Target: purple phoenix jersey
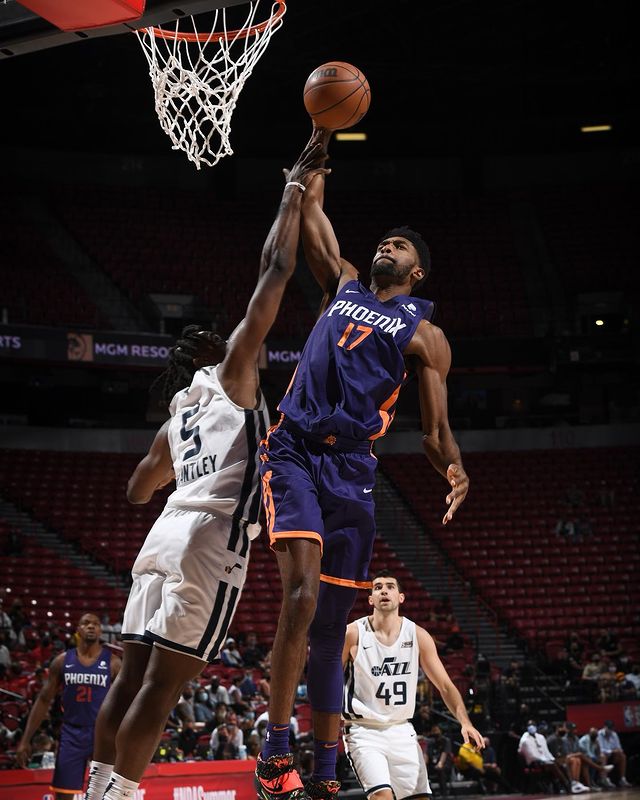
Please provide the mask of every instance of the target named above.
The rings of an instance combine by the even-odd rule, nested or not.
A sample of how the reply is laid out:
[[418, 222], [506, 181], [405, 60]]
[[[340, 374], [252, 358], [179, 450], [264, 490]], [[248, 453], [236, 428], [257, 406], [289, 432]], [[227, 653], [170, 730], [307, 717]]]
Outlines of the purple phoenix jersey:
[[403, 354], [421, 319], [431, 320], [434, 310], [434, 302], [407, 295], [401, 295], [382, 302], [357, 279], [346, 283], [317, 322], [308, 338], [292, 381], [277, 409], [303, 433], [332, 442], [332, 437], [359, 442], [377, 439], [385, 434], [393, 418], [398, 395], [406, 374]]
[[62, 675], [63, 688], [62, 693], [63, 723], [79, 727], [93, 727], [100, 707], [106, 695], [111, 683], [111, 651], [107, 648], [103, 648], [99, 656], [91, 666], [85, 666], [80, 662], [76, 648], [72, 648], [66, 653]]

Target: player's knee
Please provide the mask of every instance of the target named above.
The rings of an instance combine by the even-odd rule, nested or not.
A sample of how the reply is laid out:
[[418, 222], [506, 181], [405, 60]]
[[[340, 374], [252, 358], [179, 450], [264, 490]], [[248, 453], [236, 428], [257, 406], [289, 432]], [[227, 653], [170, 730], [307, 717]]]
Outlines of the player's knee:
[[285, 593], [281, 616], [281, 621], [287, 628], [294, 629], [304, 628], [307, 631], [314, 617], [317, 603], [317, 593], [310, 584], [304, 582], [299, 585], [285, 590]]

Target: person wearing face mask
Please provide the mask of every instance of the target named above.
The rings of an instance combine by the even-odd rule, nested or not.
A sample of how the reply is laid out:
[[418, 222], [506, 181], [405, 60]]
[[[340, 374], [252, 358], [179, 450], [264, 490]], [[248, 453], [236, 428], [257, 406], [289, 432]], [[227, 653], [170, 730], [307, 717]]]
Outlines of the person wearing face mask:
[[519, 755], [527, 766], [537, 766], [545, 772], [555, 785], [561, 787], [568, 793], [576, 793], [587, 791], [586, 787], [582, 789], [574, 788], [566, 773], [550, 752], [545, 737], [538, 730], [534, 720], [529, 720], [526, 731], [522, 734], [518, 749]]
[[194, 711], [195, 721], [204, 725], [203, 730], [208, 732], [212, 730], [214, 722], [214, 711], [209, 698], [209, 694], [205, 689], [201, 688], [196, 691], [194, 706]]
[[579, 778], [584, 777], [588, 783], [587, 769], [585, 765], [583, 776], [583, 766], [579, 754], [570, 752], [569, 744], [567, 738], [567, 728], [564, 721], [556, 725], [554, 734], [547, 738], [547, 745], [550, 752], [553, 756], [558, 764], [563, 768], [571, 780], [572, 789], [573, 793], [589, 791], [589, 786]]
[[[592, 726], [587, 733], [580, 737], [578, 741], [580, 750], [583, 754], [597, 765], [598, 771], [604, 770], [604, 774], [600, 774], [599, 781], [599, 785], [605, 789], [614, 789], [615, 785], [608, 776], [608, 772], [613, 769], [613, 765], [606, 764], [606, 760], [601, 751], [598, 739], [598, 729]], [[592, 769], [592, 780], [596, 778]]]
[[618, 776], [618, 786], [622, 788], [627, 788], [632, 785], [626, 780], [626, 769], [627, 759], [618, 735], [614, 728], [614, 724], [612, 720], [607, 720], [602, 728], [598, 731], [598, 741], [602, 753], [605, 759], [607, 764], [613, 764], [616, 768], [616, 772]]

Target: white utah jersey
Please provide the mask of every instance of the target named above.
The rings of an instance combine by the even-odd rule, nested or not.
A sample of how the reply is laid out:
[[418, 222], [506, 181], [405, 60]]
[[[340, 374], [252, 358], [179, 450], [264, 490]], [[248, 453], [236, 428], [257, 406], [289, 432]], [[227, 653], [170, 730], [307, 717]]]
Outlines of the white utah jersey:
[[224, 513], [252, 526], [247, 532], [252, 539], [259, 533], [259, 526], [252, 527], [257, 522], [260, 502], [259, 460], [258, 447], [269, 426], [268, 410], [263, 396], [258, 409], [244, 409], [229, 399], [223, 390], [214, 367], [205, 367], [196, 371], [190, 386], [175, 395], [170, 406], [171, 418], [168, 431], [168, 438], [176, 480], [176, 488], [167, 501], [167, 507]]
[[358, 628], [358, 642], [355, 660], [348, 662], [345, 671], [342, 714], [344, 719], [362, 725], [379, 726], [403, 722], [412, 718], [415, 710], [419, 665], [419, 649], [415, 623], [404, 616], [398, 638], [392, 645], [387, 646], [380, 643], [371, 627], [368, 616], [355, 620]]

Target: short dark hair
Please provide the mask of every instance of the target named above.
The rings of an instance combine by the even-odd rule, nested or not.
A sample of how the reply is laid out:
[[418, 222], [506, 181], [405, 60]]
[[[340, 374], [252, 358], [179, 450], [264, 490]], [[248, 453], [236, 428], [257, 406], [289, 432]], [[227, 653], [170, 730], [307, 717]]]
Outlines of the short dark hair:
[[382, 578], [392, 578], [396, 581], [399, 591], [402, 592], [402, 587], [400, 582], [396, 575], [390, 570], [386, 569], [379, 569], [376, 573], [371, 579], [371, 587], [369, 593], [371, 594], [373, 590], [373, 584], [377, 579]]
[[413, 244], [418, 254], [419, 264], [424, 271], [424, 277], [413, 286], [412, 293], [425, 282], [431, 269], [431, 256], [429, 248], [421, 234], [417, 232], [405, 225], [391, 229], [382, 236], [380, 241], [399, 236], [405, 238]]

